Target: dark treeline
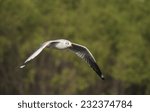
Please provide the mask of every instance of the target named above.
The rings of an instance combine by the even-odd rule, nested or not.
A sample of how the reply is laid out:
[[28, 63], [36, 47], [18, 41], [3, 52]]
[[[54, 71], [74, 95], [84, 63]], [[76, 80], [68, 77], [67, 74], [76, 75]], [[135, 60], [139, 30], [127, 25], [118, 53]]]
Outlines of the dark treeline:
[[[150, 94], [150, 15], [150, 0], [0, 0], [0, 75], [0, 94]], [[29, 55], [43, 43], [48, 40], [63, 38], [86, 46], [90, 49], [102, 70], [105, 76], [106, 80], [102, 81], [90, 67], [82, 60], [72, 53], [65, 51], [60, 51], [53, 49], [45, 49], [38, 57], [33, 60], [23, 69], [19, 69], [19, 67]]]

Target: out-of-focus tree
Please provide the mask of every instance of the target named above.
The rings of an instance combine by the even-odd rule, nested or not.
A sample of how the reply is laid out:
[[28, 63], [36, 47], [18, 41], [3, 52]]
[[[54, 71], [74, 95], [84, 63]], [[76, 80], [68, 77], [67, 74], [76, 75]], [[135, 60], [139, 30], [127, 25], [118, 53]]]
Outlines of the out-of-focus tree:
[[[150, 15], [149, 17], [150, 9], [150, 1], [148, 0], [103, 0], [25, 0], [0, 0], [0, 75], [1, 76], [0, 83], [0, 93], [3, 94], [150, 94], [150, 87], [149, 83], [150, 79], [150, 72], [149, 74], [150, 66], [150, 35], [149, 31], [150, 27]], [[19, 67], [23, 62], [42, 42], [53, 39], [57, 39], [62, 38], [85, 45], [90, 49], [105, 75], [106, 80], [102, 81], [90, 67], [83, 61], [73, 54], [66, 51], [60, 51], [52, 49], [45, 49], [40, 55], [27, 65], [27, 67], [23, 69], [19, 69]]]

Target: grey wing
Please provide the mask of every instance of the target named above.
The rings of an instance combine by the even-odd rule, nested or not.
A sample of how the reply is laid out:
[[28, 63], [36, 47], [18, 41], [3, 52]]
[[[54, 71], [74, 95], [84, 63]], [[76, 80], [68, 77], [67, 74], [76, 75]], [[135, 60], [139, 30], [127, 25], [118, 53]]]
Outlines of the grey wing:
[[84, 46], [82, 46], [78, 44], [72, 43], [72, 46], [68, 48], [71, 50], [78, 56], [86, 61], [95, 72], [103, 79], [104, 79], [104, 77], [100, 69], [95, 60], [95, 59], [89, 50]]
[[20, 66], [20, 68], [21, 68], [25, 67], [25, 63], [26, 63], [32, 60], [33, 59], [42, 52], [43, 49], [56, 43], [57, 43], [59, 42], [51, 41], [46, 41], [48, 42], [44, 42], [41, 46], [40, 48], [39, 48], [25, 60], [24, 65]]

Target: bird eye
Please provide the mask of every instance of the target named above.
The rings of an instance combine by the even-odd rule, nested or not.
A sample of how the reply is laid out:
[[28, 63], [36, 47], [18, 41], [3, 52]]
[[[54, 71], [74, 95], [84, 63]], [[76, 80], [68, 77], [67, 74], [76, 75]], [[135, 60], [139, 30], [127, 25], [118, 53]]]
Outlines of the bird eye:
[[69, 45], [69, 42], [66, 42], [66, 45]]

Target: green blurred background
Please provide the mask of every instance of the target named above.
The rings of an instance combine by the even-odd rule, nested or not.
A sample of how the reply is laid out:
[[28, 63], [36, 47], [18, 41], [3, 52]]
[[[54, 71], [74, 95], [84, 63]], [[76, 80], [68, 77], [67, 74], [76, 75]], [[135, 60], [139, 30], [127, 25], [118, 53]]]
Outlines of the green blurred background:
[[[0, 94], [150, 94], [150, 0], [0, 0]], [[27, 67], [23, 69], [19, 69], [19, 66], [24, 62], [26, 58], [38, 48], [40, 44], [48, 40], [57, 39], [60, 38], [64, 38], [77, 43], [87, 46], [91, 51], [95, 57], [96, 60], [105, 75], [106, 80], [102, 81], [90, 67], [86, 63], [71, 52], [63, 51], [61, 52], [54, 49], [46, 49], [36, 58], [29, 63]]]

